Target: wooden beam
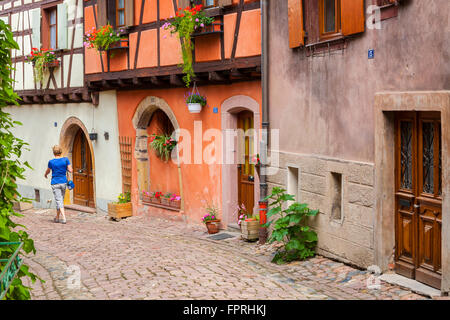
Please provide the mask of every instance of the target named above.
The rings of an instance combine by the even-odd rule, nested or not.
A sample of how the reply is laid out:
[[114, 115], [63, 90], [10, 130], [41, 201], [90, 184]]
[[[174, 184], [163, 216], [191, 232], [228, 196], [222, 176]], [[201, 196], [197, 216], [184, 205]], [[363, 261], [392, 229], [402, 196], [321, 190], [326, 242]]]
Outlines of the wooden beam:
[[219, 72], [211, 71], [213, 72], [209, 72], [209, 81], [216, 82], [228, 82], [229, 80], [229, 78], [223, 73], [225, 72]]
[[181, 78], [177, 75], [176, 74], [172, 74], [171, 76], [170, 74], [170, 84], [174, 86], [183, 86], [185, 85]]
[[98, 106], [99, 104], [99, 92], [92, 92], [91, 94], [91, 98], [89, 100], [85, 100], [85, 101], [89, 101], [92, 100], [92, 104], [95, 106]]
[[36, 103], [41, 103], [42, 101], [42, 96], [34, 95], [33, 98], [33, 102]]
[[137, 86], [142, 85], [142, 83], [140, 79], [136, 77], [135, 76], [132, 80], [133, 85]]
[[151, 78], [150, 76], [150, 81], [153, 85], [158, 86], [163, 86], [168, 84], [167, 82], [161, 79], [161, 77], [153, 76]]
[[69, 100], [67, 95], [60, 93], [61, 94], [56, 94], [56, 96], [55, 96], [57, 101], [60, 102], [64, 103], [67, 102], [69, 101], [67, 100]]
[[72, 101], [77, 102], [81, 101], [81, 95], [77, 93], [73, 93], [69, 94], [69, 99]]
[[55, 97], [54, 95], [46, 94], [45, 94], [43, 98], [44, 102], [48, 103], [52, 103], [55, 102]]

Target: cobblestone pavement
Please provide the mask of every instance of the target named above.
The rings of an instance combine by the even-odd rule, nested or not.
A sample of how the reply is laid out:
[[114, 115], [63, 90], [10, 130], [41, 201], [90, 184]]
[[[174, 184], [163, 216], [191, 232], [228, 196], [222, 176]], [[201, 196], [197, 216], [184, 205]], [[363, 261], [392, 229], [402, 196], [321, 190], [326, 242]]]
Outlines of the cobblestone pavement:
[[[68, 211], [66, 225], [53, 223], [54, 210], [33, 209], [24, 213], [24, 218], [17, 218], [18, 222], [26, 225], [30, 236], [34, 239], [37, 253], [24, 258], [32, 271], [47, 282], [32, 284], [26, 281], [32, 288], [32, 299], [231, 299], [376, 299], [426, 299], [405, 289], [381, 282], [381, 290], [368, 290], [366, 282], [370, 274], [320, 256], [304, 261], [280, 266], [270, 263], [271, 247], [246, 242], [236, 237], [220, 241], [209, 239], [204, 226], [144, 217], [130, 217], [119, 222], [111, 221], [106, 216]], [[72, 286], [73, 272], [78, 267], [81, 272], [81, 284], [79, 288]]]

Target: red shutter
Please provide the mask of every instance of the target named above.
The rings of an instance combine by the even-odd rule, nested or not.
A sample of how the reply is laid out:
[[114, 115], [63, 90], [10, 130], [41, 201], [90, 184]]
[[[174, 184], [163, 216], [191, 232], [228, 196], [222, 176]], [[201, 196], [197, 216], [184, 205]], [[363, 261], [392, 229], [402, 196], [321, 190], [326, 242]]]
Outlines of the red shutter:
[[288, 0], [288, 9], [289, 31], [289, 42], [290, 48], [294, 48], [299, 47], [304, 45], [304, 39], [303, 16], [303, 0]]
[[360, 33], [365, 31], [365, 14], [364, 16], [365, 9], [364, 4], [364, 0], [341, 0], [341, 13], [342, 33], [345, 35], [350, 35]]

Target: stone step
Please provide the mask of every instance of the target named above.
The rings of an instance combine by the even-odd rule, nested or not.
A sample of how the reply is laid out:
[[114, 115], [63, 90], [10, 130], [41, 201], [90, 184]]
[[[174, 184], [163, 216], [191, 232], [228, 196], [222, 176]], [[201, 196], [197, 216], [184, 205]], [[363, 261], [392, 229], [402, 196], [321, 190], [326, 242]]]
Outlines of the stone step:
[[95, 214], [98, 211], [94, 208], [89, 207], [73, 204], [69, 205], [65, 205], [64, 208], [66, 209], [83, 212]]

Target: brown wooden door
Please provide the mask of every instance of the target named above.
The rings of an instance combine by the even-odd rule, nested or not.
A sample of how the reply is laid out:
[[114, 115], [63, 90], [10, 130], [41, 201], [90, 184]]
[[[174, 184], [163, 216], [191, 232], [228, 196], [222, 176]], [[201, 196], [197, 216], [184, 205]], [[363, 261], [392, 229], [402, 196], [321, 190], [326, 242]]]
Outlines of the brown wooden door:
[[92, 160], [89, 145], [81, 128], [77, 133], [74, 140], [72, 157], [73, 159], [73, 179], [75, 186], [73, 195], [74, 203], [80, 205], [94, 207], [93, 187], [93, 183]]
[[441, 125], [439, 113], [428, 113], [406, 112], [397, 114], [396, 119], [396, 245], [395, 264], [396, 272], [403, 275], [427, 284], [436, 288], [440, 288], [441, 278], [441, 240], [442, 218], [442, 181], [441, 158]]
[[251, 112], [245, 111], [238, 114], [238, 129], [241, 129], [238, 135], [238, 146], [239, 152], [238, 156], [239, 160], [238, 169], [238, 200], [239, 204], [244, 204], [248, 214], [253, 214], [254, 202], [254, 192], [255, 168], [251, 161], [251, 156], [253, 155], [254, 139], [252, 135], [246, 135], [247, 130], [254, 128], [253, 119], [253, 113]]

